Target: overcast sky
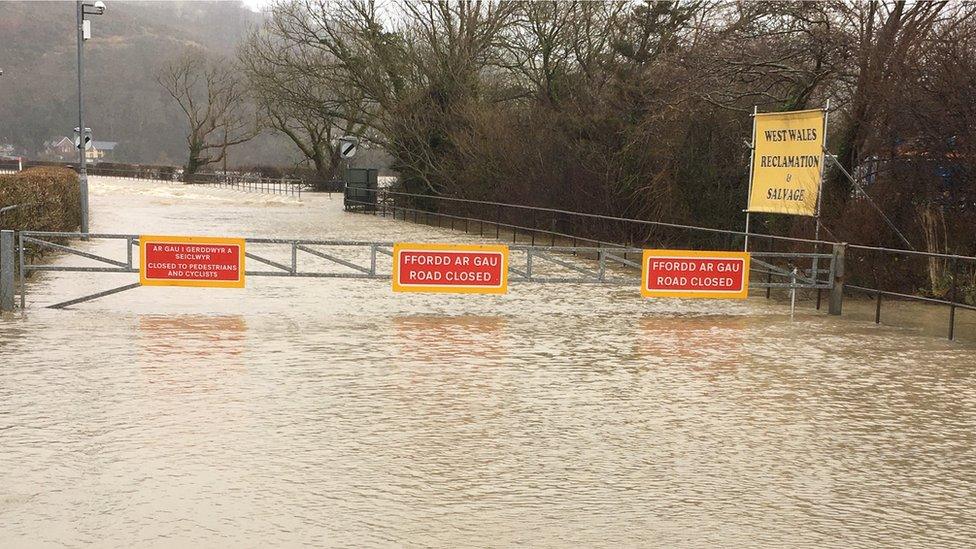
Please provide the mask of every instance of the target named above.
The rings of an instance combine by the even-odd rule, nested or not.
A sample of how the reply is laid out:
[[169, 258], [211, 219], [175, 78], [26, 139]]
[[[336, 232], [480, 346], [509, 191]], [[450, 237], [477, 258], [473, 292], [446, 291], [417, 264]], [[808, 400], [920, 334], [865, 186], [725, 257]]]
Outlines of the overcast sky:
[[241, 0], [249, 9], [256, 12], [260, 12], [264, 8], [270, 5], [274, 0]]

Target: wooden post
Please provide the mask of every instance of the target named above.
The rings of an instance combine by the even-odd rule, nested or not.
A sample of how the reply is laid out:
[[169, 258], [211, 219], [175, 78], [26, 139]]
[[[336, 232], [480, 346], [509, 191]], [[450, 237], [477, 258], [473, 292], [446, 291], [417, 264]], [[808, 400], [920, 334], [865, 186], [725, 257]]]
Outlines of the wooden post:
[[829, 306], [829, 315], [841, 315], [845, 277], [845, 259], [847, 243], [833, 245], [834, 265], [833, 284], [830, 295]]

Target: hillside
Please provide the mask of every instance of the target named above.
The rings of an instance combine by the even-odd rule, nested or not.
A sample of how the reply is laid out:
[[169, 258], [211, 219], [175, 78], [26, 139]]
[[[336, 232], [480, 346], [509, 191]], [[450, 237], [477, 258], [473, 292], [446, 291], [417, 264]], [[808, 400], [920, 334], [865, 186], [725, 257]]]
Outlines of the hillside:
[[[183, 121], [177, 106], [153, 79], [159, 66], [188, 45], [197, 45], [217, 54], [233, 55], [239, 39], [262, 18], [236, 2], [148, 2], [112, 1], [103, 16], [93, 17], [93, 38], [85, 43], [85, 101], [86, 125], [92, 128], [96, 140], [119, 142], [116, 160], [133, 162], [180, 163], [185, 159]], [[38, 154], [44, 140], [70, 133], [77, 124], [75, 7], [73, 2], [4, 2], [0, 20], [0, 67], [5, 71], [0, 80], [0, 144], [5, 141], [31, 156]], [[230, 162], [257, 163], [290, 162], [294, 156], [287, 142], [267, 135], [230, 153]]]

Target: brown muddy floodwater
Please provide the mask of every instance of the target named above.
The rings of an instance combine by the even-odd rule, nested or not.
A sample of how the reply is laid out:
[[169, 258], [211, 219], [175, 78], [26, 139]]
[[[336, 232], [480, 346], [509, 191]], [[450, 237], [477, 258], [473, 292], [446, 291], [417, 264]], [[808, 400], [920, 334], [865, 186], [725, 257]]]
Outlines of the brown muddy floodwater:
[[[941, 328], [876, 326], [865, 318], [830, 318], [804, 304], [792, 322], [784, 305], [757, 297], [746, 302], [642, 301], [635, 288], [515, 284], [505, 296], [393, 294], [385, 281], [251, 277], [243, 290], [143, 287], [57, 312], [42, 306], [135, 280], [134, 275], [43, 275], [29, 285], [29, 312], [0, 321], [0, 547], [200, 547], [390, 546], [483, 547], [853, 547], [972, 547], [976, 533], [976, 347], [968, 318], [968, 341], [947, 342]], [[100, 232], [440, 241], [475, 240], [461, 233], [342, 212], [340, 196], [275, 197], [224, 190], [94, 178], [93, 229]], [[946, 312], [892, 307], [889, 321], [930, 316], [939, 323]], [[90, 242], [90, 249], [125, 255], [117, 243]], [[57, 264], [78, 264], [77, 258], [57, 257]]]

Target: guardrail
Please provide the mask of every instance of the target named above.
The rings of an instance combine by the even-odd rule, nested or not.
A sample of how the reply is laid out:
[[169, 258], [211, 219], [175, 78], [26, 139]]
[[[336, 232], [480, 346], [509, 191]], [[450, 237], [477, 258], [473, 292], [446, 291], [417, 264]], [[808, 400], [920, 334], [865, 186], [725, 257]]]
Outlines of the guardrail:
[[852, 244], [848, 246], [853, 260], [860, 260], [861, 264], [876, 265], [889, 268], [892, 262], [883, 258], [892, 256], [903, 258], [900, 262], [923, 262], [931, 264], [912, 267], [901, 267], [905, 271], [924, 269], [932, 266], [933, 261], [944, 274], [945, 295], [916, 295], [892, 289], [884, 289], [880, 283], [873, 287], [860, 284], [847, 284], [849, 290], [874, 298], [876, 303], [875, 312], [875, 324], [881, 324], [882, 304], [884, 297], [948, 307], [947, 332], [948, 339], [955, 340], [956, 314], [957, 309], [976, 311], [976, 305], [967, 302], [960, 292], [964, 289], [961, 281], [968, 279], [973, 285], [968, 288], [976, 298], [976, 257], [954, 254], [945, 254]]
[[[393, 242], [259, 238], [244, 238], [250, 245], [246, 251], [245, 275], [308, 278], [345, 278], [390, 279], [390, 271], [377, 264], [380, 255], [392, 257]], [[26, 308], [26, 279], [31, 272], [135, 274], [139, 272], [134, 253], [140, 246], [140, 236], [133, 234], [117, 234], [23, 231], [19, 235], [20, 309]], [[625, 258], [627, 254], [642, 254], [643, 250], [635, 248], [544, 246], [514, 244], [508, 247], [512, 257], [508, 264], [509, 282], [594, 284], [601, 285], [632, 285], [636, 291], [640, 283], [640, 264]], [[788, 278], [789, 283], [750, 281], [750, 287], [804, 288], [830, 288], [832, 277], [819, 280], [808, 278], [795, 270], [787, 271], [769, 263], [777, 253], [756, 253], [754, 261], [769, 269], [771, 275]], [[32, 264], [24, 253], [28, 247], [44, 248], [89, 260], [88, 265], [72, 265]], [[70, 245], [72, 239], [120, 241], [124, 248], [114, 258]], [[5, 267], [13, 263], [13, 231], [3, 231], [5, 287], [12, 309], [13, 283], [13, 269]], [[61, 308], [139, 287], [137, 282], [49, 305], [54, 308]], [[820, 259], [830, 259], [832, 273], [836, 259], [827, 254], [820, 254]], [[276, 259], [279, 255], [290, 259]]]
[[192, 176], [189, 181], [180, 182], [178, 172], [166, 173], [155, 170], [138, 170], [134, 171], [99, 168], [89, 169], [89, 175], [94, 176], [134, 180], [168, 181], [190, 185], [199, 185], [233, 189], [244, 192], [254, 192], [268, 194], [285, 195], [301, 197], [301, 191], [309, 186], [302, 179], [287, 178], [268, 178], [230, 172], [199, 173]]
[[36, 203], [27, 203], [23, 204], [17, 204], [1, 207], [0, 208], [0, 215], [1, 215], [9, 211], [13, 211], [13, 210], [25, 207], [34, 205]]
[[302, 181], [295, 179], [272, 179], [264, 178], [254, 179], [242, 177], [236, 177], [218, 176], [215, 180], [191, 181], [186, 184], [200, 184], [213, 187], [232, 189], [245, 192], [256, 192], [266, 194], [297, 196], [300, 200], [302, 191], [306, 184]]
[[[582, 242], [598, 243], [609, 246], [622, 246], [614, 242], [561, 232], [552, 228], [541, 227], [540, 219], [551, 225], [573, 226], [572, 220], [587, 220], [597, 222], [635, 226], [649, 229], [705, 233], [730, 240], [729, 249], [736, 248], [734, 239], [748, 235], [745, 231], [696, 226], [676, 223], [636, 219], [602, 214], [585, 213], [553, 208], [409, 193], [387, 189], [356, 188], [358, 192], [376, 193], [376, 201], [348, 199], [347, 209], [374, 213], [386, 210], [411, 211], [447, 218], [468, 219], [489, 223], [496, 227], [522, 230], [527, 233], [554, 234], [575, 239]], [[788, 243], [819, 245], [833, 245], [837, 242], [750, 232], [748, 237]], [[674, 239], [674, 233], [657, 235], [658, 239]], [[439, 209], [425, 208], [417, 202], [437, 205]], [[471, 216], [472, 212], [489, 215]], [[515, 223], [515, 219], [524, 220], [523, 224]]]
[[[486, 227], [498, 239], [511, 237], [513, 242], [526, 237], [534, 244], [537, 239], [548, 239], [552, 245], [558, 240], [575, 244], [579, 242], [608, 247], [642, 247], [651, 242], [658, 242], [653, 247], [674, 247], [674, 241], [693, 249], [701, 247], [700, 241], [686, 235], [709, 236], [706, 240], [716, 249], [740, 249], [747, 233], [742, 231], [638, 219], [542, 207], [409, 193], [387, 189], [368, 190], [375, 195], [375, 200], [347, 199], [347, 210], [378, 215], [454, 229], [460, 225], [466, 233], [475, 224], [479, 235], [484, 236]], [[843, 294], [858, 293], [867, 294], [877, 299], [882, 296], [948, 307], [948, 339], [955, 339], [956, 309], [976, 310], [976, 305], [966, 302], [961, 294], [961, 281], [969, 277], [974, 282], [970, 288], [976, 300], [976, 256], [915, 251], [750, 232], [749, 236], [755, 244], [749, 248], [754, 255], [758, 252], [772, 253], [790, 251], [796, 253], [796, 260], [803, 259], [800, 249], [807, 249], [816, 254], [822, 249], [842, 248], [843, 267], [838, 269], [840, 278], [832, 283], [831, 309], [840, 314]], [[901, 255], [953, 263], [946, 278], [946, 295], [942, 297], [919, 295], [863, 284], [867, 274], [856, 270], [863, 252], [882, 254], [873, 261], [881, 269], [894, 263], [893, 257]], [[624, 244], [587, 236], [587, 224], [593, 222], [622, 224], [646, 228], [645, 236], [640, 241]], [[797, 261], [789, 263], [786, 268], [796, 268], [799, 274], [816, 279], [825, 272], [815, 255], [809, 258], [809, 268]], [[821, 310], [822, 290], [814, 285], [816, 310]], [[880, 304], [876, 314], [876, 322], [881, 324]], [[630, 234], [640, 235], [640, 231], [631, 229]]]
[[[329, 193], [342, 192], [344, 182], [340, 180], [325, 180], [296, 177], [267, 177], [254, 172], [229, 171], [195, 173], [187, 183], [194, 184], [209, 184], [217, 186], [234, 188], [241, 191], [288, 195], [299, 195], [301, 191], [310, 192], [325, 192]], [[155, 181], [164, 181], [176, 183], [183, 183], [183, 169], [173, 166], [143, 166], [119, 167], [114, 165], [108, 166], [96, 163], [87, 165], [87, 172], [90, 176], [109, 177], [119, 179]], [[24, 168], [39, 166], [58, 166], [76, 170], [76, 164], [51, 162], [28, 162]], [[15, 174], [18, 170], [4, 167], [0, 169], [0, 174]]]

